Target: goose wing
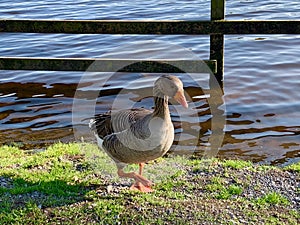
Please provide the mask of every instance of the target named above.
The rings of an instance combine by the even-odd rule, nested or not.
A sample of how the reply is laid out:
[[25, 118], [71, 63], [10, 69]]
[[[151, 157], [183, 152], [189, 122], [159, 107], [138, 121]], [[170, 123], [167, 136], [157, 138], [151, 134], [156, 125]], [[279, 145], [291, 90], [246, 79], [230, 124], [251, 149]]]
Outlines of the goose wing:
[[122, 110], [115, 113], [109, 112], [108, 113], [95, 115], [95, 119], [91, 121], [90, 126], [93, 131], [102, 139], [106, 136], [123, 131], [130, 128], [135, 123], [151, 113], [151, 111], [146, 109], [140, 108], [136, 108], [138, 109], [134, 109]]

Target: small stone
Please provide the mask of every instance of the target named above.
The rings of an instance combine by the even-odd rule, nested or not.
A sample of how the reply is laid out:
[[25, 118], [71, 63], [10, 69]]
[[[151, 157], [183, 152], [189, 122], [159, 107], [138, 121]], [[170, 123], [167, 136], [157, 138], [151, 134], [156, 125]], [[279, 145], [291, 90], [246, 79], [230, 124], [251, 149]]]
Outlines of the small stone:
[[139, 212], [143, 211], [142, 210], [142, 208], [141, 207], [137, 207], [136, 205], [135, 209]]
[[110, 193], [113, 191], [113, 186], [112, 185], [108, 185], [107, 188], [107, 192]]
[[169, 215], [173, 213], [173, 209], [171, 208], [169, 209], [168, 210], [167, 208], [166, 213]]

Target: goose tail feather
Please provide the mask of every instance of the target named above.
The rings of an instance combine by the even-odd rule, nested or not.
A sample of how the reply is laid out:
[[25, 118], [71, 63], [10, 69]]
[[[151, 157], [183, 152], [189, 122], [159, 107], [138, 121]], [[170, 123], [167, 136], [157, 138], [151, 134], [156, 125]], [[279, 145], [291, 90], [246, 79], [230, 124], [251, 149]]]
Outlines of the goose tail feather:
[[89, 127], [90, 129], [94, 134], [97, 140], [98, 146], [100, 147], [104, 146], [102, 145], [103, 143], [103, 139], [99, 137], [98, 133], [97, 135], [97, 131], [96, 120], [95, 119], [91, 119], [89, 123]]

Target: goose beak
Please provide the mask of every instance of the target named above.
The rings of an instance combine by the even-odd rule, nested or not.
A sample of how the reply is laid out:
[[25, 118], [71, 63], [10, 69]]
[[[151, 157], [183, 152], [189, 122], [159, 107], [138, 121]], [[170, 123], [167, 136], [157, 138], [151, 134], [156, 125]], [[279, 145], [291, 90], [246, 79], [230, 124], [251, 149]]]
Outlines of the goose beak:
[[183, 91], [179, 91], [175, 94], [174, 98], [177, 102], [181, 104], [184, 108], [188, 108], [188, 104], [184, 95]]

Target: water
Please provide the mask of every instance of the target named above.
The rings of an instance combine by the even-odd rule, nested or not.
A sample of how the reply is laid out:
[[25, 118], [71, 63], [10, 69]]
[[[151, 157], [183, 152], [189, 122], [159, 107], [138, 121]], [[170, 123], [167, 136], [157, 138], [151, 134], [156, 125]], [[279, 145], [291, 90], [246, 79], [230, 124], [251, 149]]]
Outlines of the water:
[[[300, 35], [226, 35], [225, 40], [225, 64], [224, 101], [226, 108], [226, 121], [224, 141], [219, 156], [249, 159], [257, 162], [283, 165], [300, 160], [300, 76]], [[66, 141], [73, 140], [72, 117], [72, 107], [75, 93], [83, 72], [31, 71], [1, 71], [0, 86], [0, 143], [19, 143], [23, 148], [40, 147], [59, 140]], [[0, 4], [0, 18], [21, 19], [87, 19], [176, 20], [209, 20], [210, 12], [210, 4], [209, 0], [191, 1], [93, 1], [83, 0], [75, 1], [25, 1], [16, 0], [12, 2], [3, 0]], [[171, 45], [179, 45], [193, 52], [201, 59], [209, 59], [209, 36], [167, 35], [88, 35], [0, 33], [0, 56], [39, 57], [99, 57], [104, 54], [111, 55], [112, 49], [142, 41], [148, 42], [162, 41]], [[199, 95], [200, 99], [194, 99], [197, 117], [190, 111], [190, 117], [182, 120], [182, 126], [177, 122], [179, 119], [172, 105], [172, 117], [175, 123], [176, 135], [182, 134], [181, 138], [185, 140], [180, 147], [187, 152], [193, 144], [198, 141], [195, 134], [200, 132], [200, 148], [207, 144], [210, 133], [211, 115], [204, 91], [209, 92], [207, 77], [201, 76], [198, 81], [202, 84], [201, 89], [194, 87], [183, 74], [178, 74], [183, 78], [188, 94], [193, 97]], [[300, 4], [295, 0], [279, 1], [270, 0], [264, 1], [252, 0], [226, 1], [226, 19], [235, 20], [300, 20]], [[130, 103], [140, 107], [152, 108], [152, 102], [150, 97], [141, 98], [143, 94], [150, 90], [154, 77], [148, 74], [126, 74], [120, 74], [109, 81], [97, 104], [97, 112], [107, 112], [116, 96], [116, 90], [126, 88], [124, 95], [130, 98]], [[122, 51], [118, 54], [139, 58], [150, 56], [158, 52], [157, 58], [164, 58], [166, 52], [162, 45], [154, 50], [150, 48], [142, 50], [135, 49], [131, 52]], [[100, 74], [91, 79], [79, 93], [83, 95], [97, 91], [97, 86], [91, 84], [108, 75]], [[178, 54], [177, 49], [172, 49], [172, 54]], [[126, 85], [122, 79], [127, 79]]]

